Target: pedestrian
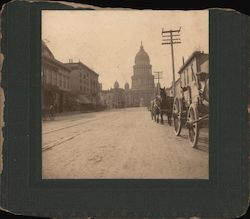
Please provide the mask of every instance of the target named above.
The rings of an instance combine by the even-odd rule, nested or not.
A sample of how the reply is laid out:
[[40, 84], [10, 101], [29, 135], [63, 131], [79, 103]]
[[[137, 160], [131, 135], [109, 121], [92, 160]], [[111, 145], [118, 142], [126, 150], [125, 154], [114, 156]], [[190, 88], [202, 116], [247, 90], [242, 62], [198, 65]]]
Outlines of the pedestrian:
[[50, 119], [53, 119], [54, 117], [54, 106], [52, 103], [49, 108], [49, 113]]

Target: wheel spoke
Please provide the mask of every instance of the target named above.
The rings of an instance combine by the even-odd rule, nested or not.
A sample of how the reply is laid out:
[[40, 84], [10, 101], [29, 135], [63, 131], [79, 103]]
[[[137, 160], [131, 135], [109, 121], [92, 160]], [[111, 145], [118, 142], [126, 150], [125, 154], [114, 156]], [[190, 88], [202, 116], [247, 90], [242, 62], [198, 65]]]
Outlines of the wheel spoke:
[[[196, 121], [199, 117], [198, 112], [196, 106], [197, 105], [191, 104], [188, 111], [188, 117], [187, 115], [188, 122], [187, 126], [189, 130], [189, 140], [192, 146], [192, 147], [196, 147], [197, 145], [199, 134], [199, 123]], [[197, 122], [194, 122], [195, 121]]]
[[181, 103], [179, 99], [177, 98], [174, 99], [173, 108], [173, 113], [172, 111], [174, 126], [175, 135], [179, 135], [181, 131]]

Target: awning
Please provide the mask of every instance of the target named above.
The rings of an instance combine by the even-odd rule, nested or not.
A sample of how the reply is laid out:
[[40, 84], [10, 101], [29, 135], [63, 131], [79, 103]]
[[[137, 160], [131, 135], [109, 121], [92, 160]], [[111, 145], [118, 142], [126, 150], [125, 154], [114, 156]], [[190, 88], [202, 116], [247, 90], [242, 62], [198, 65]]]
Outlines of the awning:
[[85, 97], [87, 96], [81, 95], [79, 97], [79, 103], [90, 103], [92, 102], [88, 99], [90, 98]]

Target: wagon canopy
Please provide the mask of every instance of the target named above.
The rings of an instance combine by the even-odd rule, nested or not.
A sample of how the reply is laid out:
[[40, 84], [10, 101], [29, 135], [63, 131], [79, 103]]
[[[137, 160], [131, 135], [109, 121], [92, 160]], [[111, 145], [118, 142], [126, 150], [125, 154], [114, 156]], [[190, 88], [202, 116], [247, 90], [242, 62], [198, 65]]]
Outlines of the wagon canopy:
[[208, 79], [209, 77], [209, 73], [204, 71], [201, 71], [196, 73], [197, 76], [200, 81], [204, 81]]

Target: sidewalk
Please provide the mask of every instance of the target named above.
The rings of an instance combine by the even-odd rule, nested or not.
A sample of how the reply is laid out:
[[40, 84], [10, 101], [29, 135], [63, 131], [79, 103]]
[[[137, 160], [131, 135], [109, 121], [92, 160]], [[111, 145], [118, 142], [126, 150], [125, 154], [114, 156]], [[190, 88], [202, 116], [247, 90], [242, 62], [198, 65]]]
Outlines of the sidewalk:
[[42, 121], [45, 122], [59, 120], [61, 120], [68, 117], [80, 115], [82, 113], [79, 111], [69, 111], [71, 112], [67, 112], [55, 113], [53, 117], [51, 119], [48, 114], [46, 117], [42, 117]]
[[[92, 110], [86, 111], [82, 111], [76, 110], [78, 111], [71, 111], [67, 112], [55, 113], [55, 117], [69, 116], [74, 115], [80, 114], [91, 113], [98, 112], [93, 110], [91, 111]], [[106, 110], [101, 110], [104, 111]]]
[[67, 112], [55, 113], [55, 117], [67, 116], [81, 114], [81, 112], [79, 111], [71, 111]]

